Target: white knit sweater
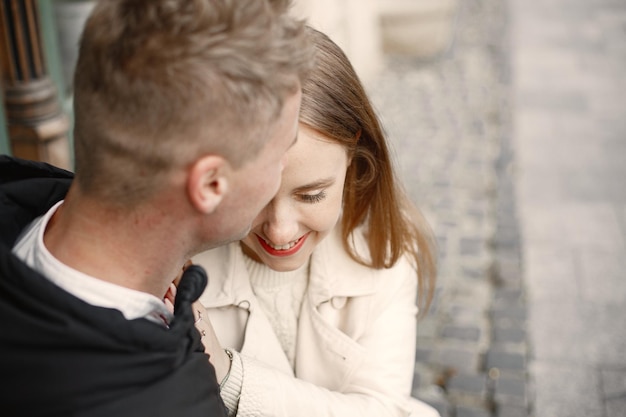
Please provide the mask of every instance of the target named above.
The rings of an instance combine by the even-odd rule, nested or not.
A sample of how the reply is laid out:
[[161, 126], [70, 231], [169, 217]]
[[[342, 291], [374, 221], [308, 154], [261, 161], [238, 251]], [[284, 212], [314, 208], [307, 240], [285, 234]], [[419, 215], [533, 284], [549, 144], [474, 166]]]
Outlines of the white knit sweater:
[[297, 270], [285, 272], [278, 272], [271, 269], [264, 264], [257, 262], [245, 255], [245, 264], [250, 276], [251, 286], [263, 310], [272, 326], [291, 365], [294, 369], [297, 328], [301, 306], [308, 282], [309, 266], [308, 262]]

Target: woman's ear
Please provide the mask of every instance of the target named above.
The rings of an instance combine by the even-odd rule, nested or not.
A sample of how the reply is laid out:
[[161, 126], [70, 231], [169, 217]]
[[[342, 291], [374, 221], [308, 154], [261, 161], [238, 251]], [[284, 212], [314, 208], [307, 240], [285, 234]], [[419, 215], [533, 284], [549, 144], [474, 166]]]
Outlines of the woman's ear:
[[191, 204], [200, 212], [204, 214], [213, 213], [228, 191], [229, 181], [228, 175], [229, 171], [229, 164], [223, 157], [216, 155], [207, 155], [200, 158], [194, 162], [189, 170], [189, 174], [187, 180], [187, 191]]

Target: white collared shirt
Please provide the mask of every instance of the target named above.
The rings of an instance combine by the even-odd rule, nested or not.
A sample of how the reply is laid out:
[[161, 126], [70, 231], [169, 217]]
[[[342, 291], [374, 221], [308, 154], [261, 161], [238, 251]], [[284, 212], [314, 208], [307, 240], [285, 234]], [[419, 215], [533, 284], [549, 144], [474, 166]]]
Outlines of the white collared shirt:
[[44, 215], [35, 219], [22, 233], [12, 251], [21, 260], [67, 292], [94, 306], [118, 309], [129, 320], [140, 318], [144, 318], [160, 324], [166, 324], [170, 322], [173, 316], [165, 306], [164, 302], [153, 295], [121, 286], [87, 275], [64, 264], [54, 257], [44, 245], [43, 236], [49, 220], [63, 202], [61, 201], [55, 205]]

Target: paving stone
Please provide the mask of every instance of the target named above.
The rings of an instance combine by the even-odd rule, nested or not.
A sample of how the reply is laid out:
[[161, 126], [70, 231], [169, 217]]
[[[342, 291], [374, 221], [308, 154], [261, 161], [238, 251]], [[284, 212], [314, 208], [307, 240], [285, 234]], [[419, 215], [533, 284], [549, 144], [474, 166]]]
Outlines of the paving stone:
[[508, 405], [503, 405], [496, 406], [495, 417], [528, 417], [529, 413], [528, 409], [525, 407], [520, 407]]
[[460, 373], [460, 374], [452, 376], [448, 381], [446, 385], [446, 390], [470, 394], [483, 397], [486, 395], [486, 384], [487, 378], [485, 374], [474, 374]]
[[429, 316], [423, 318], [418, 321], [417, 326], [417, 335], [418, 341], [425, 341], [433, 339], [438, 335], [438, 324], [439, 318], [435, 313], [437, 308], [434, 308], [431, 313], [429, 310]]
[[465, 326], [445, 325], [442, 330], [442, 337], [447, 338], [462, 340], [473, 341], [478, 341], [481, 335], [481, 331], [478, 327], [472, 326]]
[[490, 417], [493, 415], [485, 408], [470, 407], [462, 406], [458, 406], [456, 409], [456, 417]]
[[416, 346], [416, 353], [415, 358], [416, 362], [428, 362], [431, 360], [433, 348], [431, 347]]
[[478, 255], [483, 251], [484, 247], [484, 242], [482, 239], [470, 238], [462, 238], [460, 241], [460, 255]]
[[512, 261], [520, 262], [521, 266], [521, 251], [519, 247], [514, 248], [510, 248], [494, 247], [493, 250], [493, 255], [495, 260], [500, 260], [502, 259]]
[[451, 305], [448, 310], [448, 315], [451, 321], [456, 324], [475, 324], [481, 322], [485, 320], [485, 310], [474, 305]]
[[509, 308], [503, 307], [494, 307], [491, 311], [492, 320], [496, 320], [506, 318], [522, 320], [525, 320], [527, 316], [527, 312], [526, 307], [513, 307]]
[[[492, 309], [503, 309], [503, 310], [515, 308], [518, 309], [522, 309], [526, 307], [526, 302], [524, 297], [520, 296], [509, 296], [505, 297], [496, 293], [495, 293], [493, 298]], [[521, 293], [522, 289], [518, 287], [502, 286], [497, 286], [496, 291], [501, 290], [499, 291], [508, 290], [512, 293]]]
[[460, 372], [467, 372], [469, 373], [478, 371], [480, 360], [480, 352], [477, 350], [473, 350], [458, 348], [442, 347], [437, 353], [435, 361], [438, 365], [450, 368]]
[[492, 349], [485, 354], [485, 365], [486, 369], [490, 369], [494, 368], [512, 370], [526, 370], [526, 356], [523, 354]]
[[470, 267], [466, 266], [462, 266], [461, 273], [463, 277], [466, 277], [474, 279], [484, 279], [488, 274], [484, 266], [474, 266]]
[[500, 377], [495, 382], [495, 388], [494, 399], [497, 404], [505, 404], [526, 407], [527, 405], [527, 392], [526, 381], [524, 378]]
[[[522, 276], [521, 273], [521, 266], [519, 260], [513, 260], [499, 259], [495, 262], [498, 279], [505, 281], [520, 281]], [[517, 237], [514, 241], [518, 242]]]
[[477, 281], [457, 277], [453, 288], [449, 288], [445, 294], [447, 303], [452, 306], [456, 305], [461, 306], [469, 306], [485, 310], [492, 304], [492, 293], [491, 284], [485, 279]]
[[519, 304], [523, 303], [524, 296], [524, 292], [520, 289], [503, 289], [496, 289], [494, 292], [494, 305], [503, 305]]
[[496, 247], [511, 248], [515, 248], [519, 247], [519, 231], [516, 229], [505, 229], [501, 228], [496, 232], [494, 240], [494, 244]]
[[500, 344], [515, 343], [524, 343], [526, 340], [526, 332], [521, 326], [517, 327], [510, 327], [496, 326], [493, 330], [493, 339], [494, 343]]
[[499, 317], [497, 318], [493, 318], [491, 323], [495, 332], [495, 328], [512, 329], [522, 329], [527, 335], [526, 327], [527, 329], [527, 324], [525, 319], [505, 317]]
[[[497, 200], [495, 202], [496, 218], [496, 222], [499, 227], [510, 228], [514, 230], [518, 230], [516, 202], [515, 189], [515, 180], [511, 174], [512, 169], [513, 171], [514, 160], [510, 159], [501, 163], [505, 166], [499, 168], [496, 160], [496, 171], [498, 174], [498, 181], [496, 185]], [[505, 144], [500, 148], [501, 154], [506, 153]]]

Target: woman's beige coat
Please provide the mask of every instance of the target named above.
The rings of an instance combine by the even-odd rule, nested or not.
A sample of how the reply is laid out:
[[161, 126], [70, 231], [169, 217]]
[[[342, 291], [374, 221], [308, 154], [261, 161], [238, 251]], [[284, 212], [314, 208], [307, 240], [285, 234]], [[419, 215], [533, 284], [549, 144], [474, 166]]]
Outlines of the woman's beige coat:
[[[316, 249], [311, 258], [309, 283], [304, 298], [298, 325], [295, 371], [291, 367], [271, 326], [252, 291], [240, 246], [236, 243], [206, 252], [194, 258], [194, 262], [205, 267], [209, 275], [209, 285], [200, 300], [207, 310], [221, 344], [239, 351], [243, 362], [243, 383], [237, 416], [295, 416], [302, 417], [345, 416], [376, 417], [408, 415], [410, 409], [415, 416], [437, 416], [436, 412], [425, 404], [409, 399], [414, 367], [416, 328], [416, 274], [405, 259], [390, 269], [377, 270], [360, 265], [350, 258], [342, 246], [339, 234], [336, 229]], [[356, 246], [364, 250], [364, 240], [360, 238]]]

